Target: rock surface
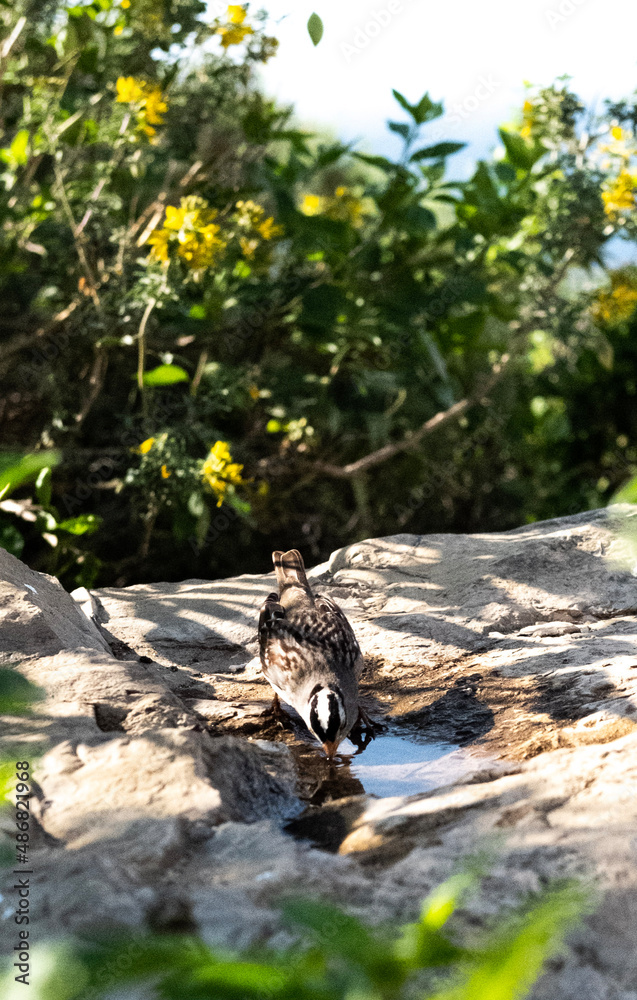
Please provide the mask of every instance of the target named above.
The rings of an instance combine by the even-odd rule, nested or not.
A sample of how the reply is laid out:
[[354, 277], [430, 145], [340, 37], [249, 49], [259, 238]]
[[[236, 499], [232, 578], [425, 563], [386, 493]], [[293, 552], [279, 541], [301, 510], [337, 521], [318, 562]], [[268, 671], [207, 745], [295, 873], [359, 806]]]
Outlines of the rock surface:
[[[607, 512], [597, 511], [491, 535], [403, 535], [365, 541], [340, 550], [309, 574], [319, 590], [335, 598], [351, 618], [367, 661], [362, 690], [368, 710], [405, 738], [442, 740], [475, 756], [475, 768], [419, 795], [373, 798], [345, 764], [335, 776], [299, 732], [260, 716], [271, 695], [258, 670], [255, 625], [260, 603], [272, 587], [272, 575], [142, 586], [77, 593], [77, 607], [54, 580], [34, 573], [0, 550], [0, 651], [47, 694], [29, 719], [4, 719], [3, 744], [10, 754], [37, 757], [32, 864], [38, 875], [38, 939], [98, 922], [198, 930], [207, 940], [233, 946], [280, 938], [276, 899], [290, 891], [328, 896], [372, 921], [413, 919], [424, 895], [482, 846], [495, 856], [490, 876], [460, 918], [479, 924], [557, 876], [573, 875], [593, 881], [599, 893], [599, 908], [572, 937], [567, 955], [553, 962], [533, 991], [533, 1000], [637, 1000], [637, 579], [615, 565], [620, 546]], [[11, 948], [12, 921], [0, 922], [2, 946]], [[3, 908], [11, 897], [11, 877], [0, 882]]]

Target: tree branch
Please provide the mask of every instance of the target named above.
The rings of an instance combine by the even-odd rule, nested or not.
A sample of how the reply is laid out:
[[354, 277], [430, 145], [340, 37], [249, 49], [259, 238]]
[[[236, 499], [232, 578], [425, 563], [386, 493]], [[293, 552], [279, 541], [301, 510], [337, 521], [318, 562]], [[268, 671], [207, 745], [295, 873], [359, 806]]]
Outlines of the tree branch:
[[63, 209], [69, 224], [80, 263], [82, 267], [89, 291], [98, 312], [102, 312], [100, 299], [97, 290], [97, 282], [87, 256], [85, 248], [85, 234], [78, 228], [66, 191], [63, 174], [59, 164], [54, 162], [54, 171]]
[[16, 335], [12, 340], [2, 346], [2, 357], [0, 361], [0, 376], [4, 373], [11, 363], [10, 356], [32, 345], [49, 334], [59, 324], [65, 321], [79, 305], [81, 300], [78, 295], [68, 306], [53, 316], [47, 324], [34, 331]]
[[[474, 405], [480, 403], [500, 380], [504, 372], [510, 365], [512, 354], [504, 354], [498, 363], [494, 365], [486, 381], [472, 394], [455, 403], [446, 410], [440, 411], [430, 418], [415, 431], [408, 432], [401, 441], [392, 442], [361, 458], [344, 466], [340, 466], [329, 463], [317, 462], [312, 466], [312, 470], [334, 478], [349, 479], [359, 475], [368, 469], [378, 465], [399, 454], [415, 447], [428, 435], [445, 424], [459, 417]], [[546, 308], [546, 297], [554, 295], [575, 255], [575, 249], [567, 249], [563, 259], [552, 275], [550, 280], [542, 291], [543, 307]], [[536, 309], [516, 328], [516, 339], [520, 340], [534, 328], [537, 322]]]
[[492, 389], [502, 376], [510, 361], [510, 356], [505, 354], [497, 364], [493, 366], [490, 376], [477, 392], [455, 403], [446, 410], [440, 411], [430, 418], [415, 431], [409, 433], [400, 441], [392, 442], [361, 458], [344, 466], [339, 466], [328, 463], [316, 462], [313, 469], [334, 478], [352, 478], [371, 468], [384, 462], [398, 454], [416, 447], [422, 439], [441, 426], [459, 417], [472, 406], [481, 401]]

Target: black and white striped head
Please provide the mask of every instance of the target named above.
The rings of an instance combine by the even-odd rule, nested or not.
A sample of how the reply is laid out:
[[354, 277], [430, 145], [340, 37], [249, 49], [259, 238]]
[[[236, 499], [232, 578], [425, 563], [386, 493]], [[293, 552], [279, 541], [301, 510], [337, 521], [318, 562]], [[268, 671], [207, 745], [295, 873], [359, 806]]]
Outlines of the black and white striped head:
[[340, 742], [347, 734], [347, 716], [343, 696], [339, 688], [334, 685], [325, 686], [318, 684], [311, 691], [309, 701], [309, 724], [312, 731], [322, 744], [328, 757], [333, 756]]

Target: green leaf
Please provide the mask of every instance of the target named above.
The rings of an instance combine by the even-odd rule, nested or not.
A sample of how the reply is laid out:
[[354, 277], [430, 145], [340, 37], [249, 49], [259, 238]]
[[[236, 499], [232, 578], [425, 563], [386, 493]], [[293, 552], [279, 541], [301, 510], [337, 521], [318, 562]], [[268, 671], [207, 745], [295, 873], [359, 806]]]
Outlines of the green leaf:
[[0, 714], [23, 715], [32, 703], [42, 697], [42, 692], [17, 671], [10, 668], [0, 668]]
[[398, 102], [410, 115], [417, 125], [423, 124], [440, 116], [443, 112], [443, 105], [432, 101], [427, 92], [416, 105], [411, 105], [404, 96], [400, 92], [393, 90], [392, 92], [394, 97]]
[[[210, 989], [209, 996], [246, 997], [261, 997], [267, 995], [273, 998], [288, 992], [289, 973], [270, 965], [245, 962], [235, 959], [223, 961], [213, 959], [206, 965], [201, 965], [193, 975], [194, 983], [205, 983]], [[218, 990], [224, 991], [218, 994]]]
[[334, 905], [323, 901], [297, 899], [288, 901], [283, 907], [283, 916], [286, 923], [312, 931], [318, 940], [323, 943], [326, 949], [363, 967], [376, 962], [379, 951], [383, 950], [381, 943], [374, 940], [367, 928], [356, 918], [345, 913]]
[[402, 215], [403, 220], [412, 232], [416, 233], [424, 231], [432, 231], [436, 229], [436, 217], [432, 211], [421, 205], [416, 204], [408, 207]]
[[590, 906], [590, 898], [582, 888], [572, 884], [562, 889], [551, 891], [534, 907], [521, 914], [514, 914], [510, 922], [514, 929], [499, 936], [494, 944], [478, 959], [462, 985], [455, 985], [435, 993], [431, 1000], [472, 1000], [479, 997], [491, 1000], [515, 1000], [525, 995], [542, 971], [545, 962], [560, 950], [564, 938]]
[[242, 279], [247, 279], [253, 271], [248, 264], [243, 260], [238, 260], [235, 265], [233, 271], [233, 276]]
[[52, 470], [50, 466], [45, 466], [40, 472], [36, 480], [35, 486], [37, 499], [40, 504], [45, 507], [49, 505], [51, 501], [51, 492]]
[[445, 157], [458, 151], [465, 147], [467, 143], [461, 142], [442, 142], [431, 146], [423, 148], [415, 152], [411, 157], [411, 161], [418, 161], [424, 159]]
[[11, 523], [2, 519], [0, 522], [0, 547], [6, 550], [17, 558], [20, 558], [24, 547], [25, 541], [20, 531]]
[[505, 148], [508, 159], [512, 165], [520, 169], [526, 170], [530, 170], [534, 164], [546, 151], [544, 147], [538, 143], [529, 143], [522, 137], [516, 133], [500, 128], [499, 134]]
[[316, 13], [312, 13], [307, 23], [307, 29], [314, 46], [317, 46], [323, 37], [324, 29], [323, 23], [320, 17]]
[[399, 104], [412, 116], [413, 111], [412, 107], [405, 97], [401, 93], [394, 89], [392, 91], [394, 97]]
[[102, 518], [97, 515], [89, 514], [82, 514], [75, 517], [64, 520], [57, 525], [57, 529], [68, 533], [77, 536], [93, 533], [99, 529], [102, 523]]
[[411, 128], [408, 124], [391, 121], [389, 121], [388, 124], [389, 129], [396, 133], [400, 134], [404, 138], [406, 139], [410, 136]]
[[185, 370], [179, 366], [171, 364], [169, 365], [161, 365], [151, 371], [144, 373], [143, 380], [145, 386], [167, 386], [190, 380]]
[[235, 492], [229, 490], [224, 497], [224, 502], [230, 506], [243, 516], [246, 516], [251, 513], [251, 504], [237, 496]]
[[379, 168], [385, 171], [392, 171], [396, 169], [396, 164], [385, 157], [356, 153], [353, 155], [358, 159], [368, 164]]
[[28, 157], [28, 152], [29, 132], [25, 129], [18, 131], [10, 146], [10, 153], [15, 165], [21, 166], [26, 164]]
[[416, 123], [421, 124], [434, 120], [442, 115], [444, 106], [440, 103], [432, 101], [427, 92], [414, 110], [414, 116]]
[[61, 459], [61, 454], [56, 451], [43, 451], [29, 454], [7, 453], [0, 453], [0, 493], [3, 497], [24, 483], [35, 480], [43, 469], [55, 467]]
[[637, 504], [637, 477], [633, 477], [616, 492], [612, 498], [611, 503], [624, 503]]

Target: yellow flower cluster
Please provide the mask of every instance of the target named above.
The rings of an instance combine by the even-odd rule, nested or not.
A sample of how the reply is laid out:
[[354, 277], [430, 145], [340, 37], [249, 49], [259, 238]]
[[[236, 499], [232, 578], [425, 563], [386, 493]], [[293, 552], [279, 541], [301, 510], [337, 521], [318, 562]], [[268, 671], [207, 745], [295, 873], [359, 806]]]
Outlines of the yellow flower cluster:
[[520, 131], [521, 138], [527, 139], [531, 138], [535, 118], [533, 102], [525, 100], [522, 110], [523, 114], [523, 122]]
[[627, 170], [622, 169], [609, 188], [602, 192], [605, 213], [612, 219], [622, 212], [629, 211], [635, 206], [635, 197], [634, 193], [635, 179]]
[[611, 289], [602, 291], [598, 295], [591, 308], [592, 314], [596, 320], [612, 325], [627, 321], [631, 318], [637, 305], [637, 285], [629, 280], [626, 274], [620, 271], [611, 274]]
[[323, 214], [333, 219], [348, 222], [356, 228], [360, 228], [363, 224], [365, 216], [371, 214], [371, 200], [357, 197], [348, 187], [340, 185], [336, 188], [333, 196], [322, 196], [314, 194], [304, 194], [300, 204], [300, 211], [307, 216], [315, 216]]
[[168, 110], [168, 106], [158, 85], [132, 77], [119, 77], [116, 82], [117, 102], [136, 106], [136, 114], [139, 130], [149, 137], [155, 136], [156, 132], [154, 126], [163, 124], [163, 114]]
[[[148, 454], [157, 442], [160, 449], [165, 444], [167, 437], [165, 433], [158, 438], [152, 437], [146, 439], [136, 447], [131, 449], [132, 452], [143, 456]], [[172, 473], [168, 469], [166, 464], [163, 463], [160, 471], [162, 479], [166, 479], [170, 477]]]
[[242, 485], [246, 482], [241, 475], [243, 465], [233, 462], [228, 443], [223, 441], [217, 441], [212, 447], [202, 467], [201, 475], [217, 496], [217, 507], [221, 506], [228, 490], [229, 486]]
[[233, 45], [240, 44], [246, 36], [254, 34], [254, 31], [252, 27], [244, 23], [247, 16], [247, 10], [241, 5], [229, 5], [226, 17], [226, 24], [221, 25], [217, 28], [217, 32], [221, 37], [221, 45], [225, 49]]
[[167, 206], [163, 228], [152, 231], [148, 241], [152, 248], [150, 256], [164, 263], [168, 263], [171, 256], [171, 247], [175, 248], [176, 255], [183, 260], [193, 272], [199, 272], [215, 263], [219, 255], [227, 247], [227, 242], [220, 234], [220, 227], [215, 221], [218, 212], [209, 206], [207, 201], [196, 196], [182, 197], [179, 207]]
[[235, 220], [240, 230], [239, 241], [243, 255], [248, 258], [252, 258], [261, 240], [268, 241], [282, 234], [283, 228], [276, 224], [273, 216], [265, 217], [265, 208], [251, 200], [237, 202]]

